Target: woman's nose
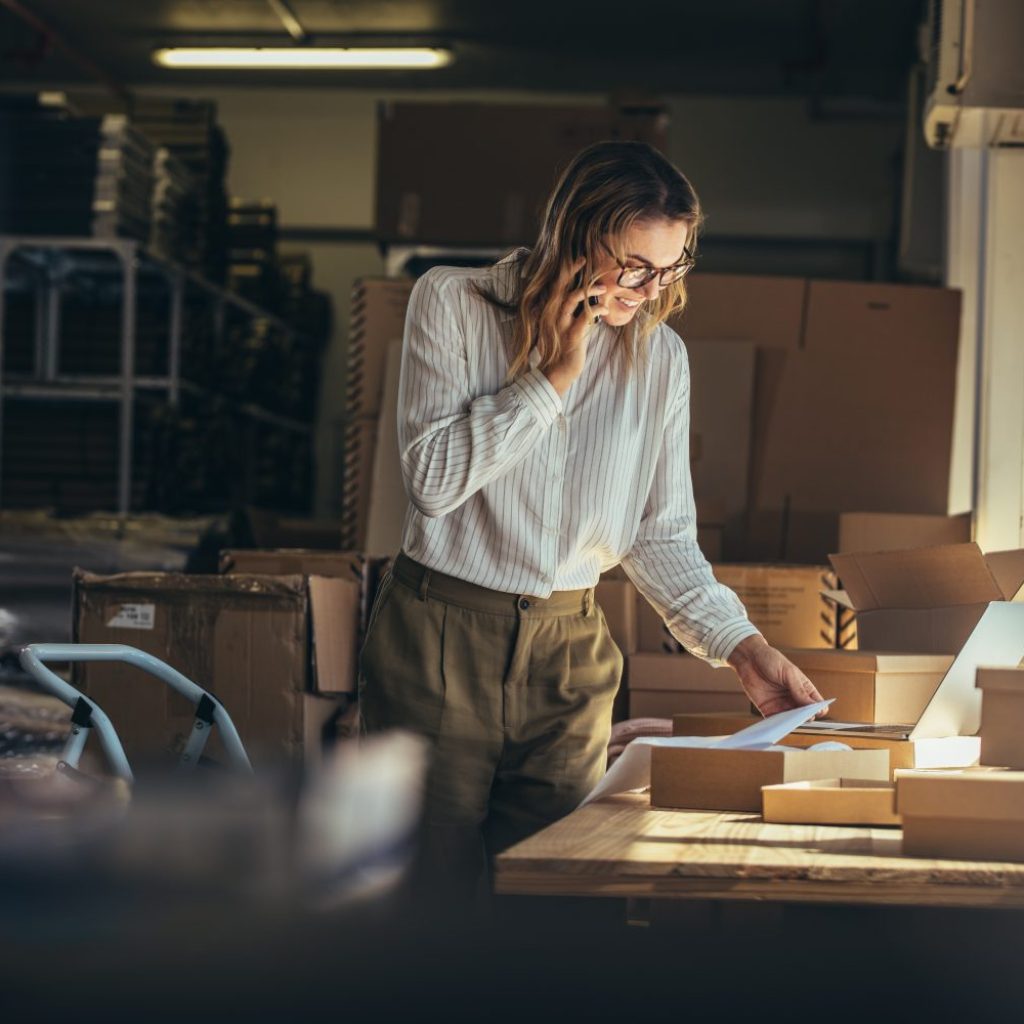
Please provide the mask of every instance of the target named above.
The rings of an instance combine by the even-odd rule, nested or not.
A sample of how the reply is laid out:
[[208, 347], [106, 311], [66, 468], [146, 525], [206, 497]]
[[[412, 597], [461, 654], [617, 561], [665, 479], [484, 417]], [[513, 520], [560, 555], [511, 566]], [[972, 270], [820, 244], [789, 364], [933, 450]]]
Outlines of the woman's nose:
[[656, 276], [650, 280], [642, 289], [645, 299], [652, 300], [657, 298], [660, 292], [660, 285]]

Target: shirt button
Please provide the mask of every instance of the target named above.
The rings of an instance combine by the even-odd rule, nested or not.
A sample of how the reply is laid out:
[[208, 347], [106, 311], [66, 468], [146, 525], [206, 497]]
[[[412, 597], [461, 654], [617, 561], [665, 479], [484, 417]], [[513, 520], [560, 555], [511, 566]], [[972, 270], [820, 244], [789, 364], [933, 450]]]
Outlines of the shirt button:
[[530, 606], [530, 601], [524, 597], [519, 600], [519, 606], [521, 610], [528, 610]]

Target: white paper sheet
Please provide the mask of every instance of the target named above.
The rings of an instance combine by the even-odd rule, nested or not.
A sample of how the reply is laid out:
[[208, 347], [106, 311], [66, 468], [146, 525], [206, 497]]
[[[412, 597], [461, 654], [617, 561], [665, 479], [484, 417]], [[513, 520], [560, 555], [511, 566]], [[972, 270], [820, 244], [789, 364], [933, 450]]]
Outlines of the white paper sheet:
[[[752, 749], [772, 749], [781, 739], [828, 707], [832, 699], [789, 710], [762, 720], [737, 733], [727, 736], [697, 737], [641, 737], [632, 741], [604, 777], [582, 802], [581, 806], [610, 795], [650, 786], [651, 747], [658, 746], [684, 748]], [[825, 749], [848, 749], [844, 744], [828, 743], [819, 746]]]

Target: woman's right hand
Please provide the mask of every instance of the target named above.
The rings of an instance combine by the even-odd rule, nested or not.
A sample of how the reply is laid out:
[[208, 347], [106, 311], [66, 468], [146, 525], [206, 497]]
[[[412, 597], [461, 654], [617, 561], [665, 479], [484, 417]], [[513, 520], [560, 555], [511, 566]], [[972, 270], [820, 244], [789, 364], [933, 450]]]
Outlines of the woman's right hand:
[[558, 362], [547, 368], [544, 372], [559, 395], [563, 396], [584, 368], [589, 334], [592, 329], [609, 311], [600, 298], [606, 290], [604, 285], [596, 284], [586, 288], [582, 287], [572, 288], [573, 280], [585, 264], [585, 259], [580, 259], [565, 272], [559, 282], [558, 288], [566, 292], [559, 321], [559, 329], [562, 337], [563, 353]]

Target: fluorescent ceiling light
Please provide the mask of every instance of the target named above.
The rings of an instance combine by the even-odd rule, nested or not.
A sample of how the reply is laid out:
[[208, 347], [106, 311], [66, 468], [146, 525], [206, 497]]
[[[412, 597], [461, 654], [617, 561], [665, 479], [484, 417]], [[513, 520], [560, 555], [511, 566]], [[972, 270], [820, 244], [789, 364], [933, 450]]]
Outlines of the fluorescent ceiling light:
[[428, 48], [332, 48], [298, 46], [285, 48], [234, 47], [228, 48], [170, 48], [153, 51], [154, 63], [171, 68], [351, 69], [425, 69], [443, 67], [452, 61], [451, 51]]

